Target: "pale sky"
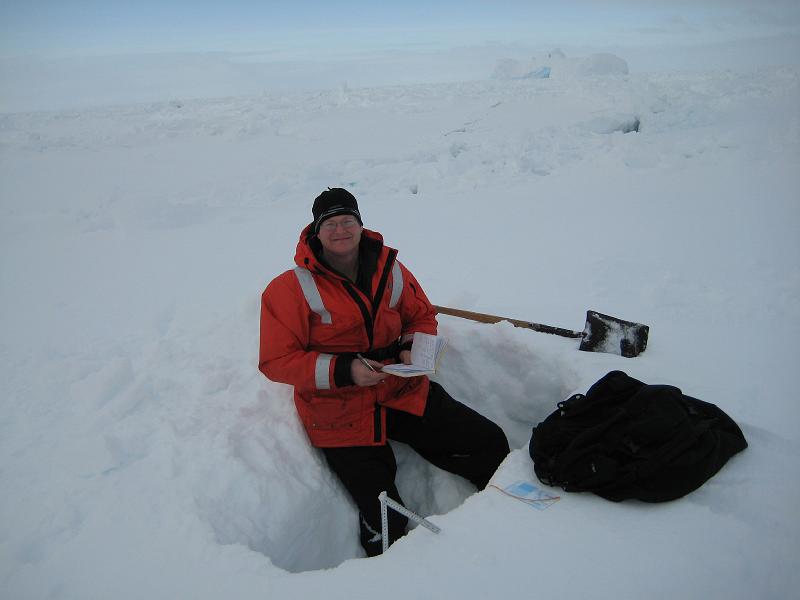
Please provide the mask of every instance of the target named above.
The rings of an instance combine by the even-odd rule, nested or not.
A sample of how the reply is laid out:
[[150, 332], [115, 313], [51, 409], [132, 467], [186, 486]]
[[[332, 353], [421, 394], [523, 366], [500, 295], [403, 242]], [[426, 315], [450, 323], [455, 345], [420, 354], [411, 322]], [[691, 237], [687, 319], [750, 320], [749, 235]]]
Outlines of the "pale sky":
[[388, 49], [440, 48], [488, 43], [514, 44], [581, 43], [596, 45], [661, 43], [665, 38], [687, 44], [800, 32], [800, 0], [568, 0], [564, 1], [512, 0], [406, 0], [402, 2], [301, 0], [283, 2], [246, 0], [215, 1], [199, 0], [0, 0], [0, 57], [30, 55], [47, 57], [148, 52], [271, 52], [284, 57], [295, 55], [317, 56]]
[[169, 98], [205, 98], [305, 90], [476, 80], [490, 77], [499, 59], [531, 60], [559, 47], [572, 57], [610, 51], [626, 60], [632, 72], [722, 69], [800, 63], [800, 0], [406, 0], [395, 2], [355, 0], [214, 0], [0, 0], [0, 113], [160, 101]]

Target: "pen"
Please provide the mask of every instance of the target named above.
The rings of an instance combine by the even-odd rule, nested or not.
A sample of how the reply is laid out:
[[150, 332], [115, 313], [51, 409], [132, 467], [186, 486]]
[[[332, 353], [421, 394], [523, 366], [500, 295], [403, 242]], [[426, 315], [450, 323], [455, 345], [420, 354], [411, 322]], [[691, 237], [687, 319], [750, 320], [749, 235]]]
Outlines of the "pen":
[[373, 372], [377, 372], [375, 368], [359, 353], [355, 354], [362, 364], [363, 364]]

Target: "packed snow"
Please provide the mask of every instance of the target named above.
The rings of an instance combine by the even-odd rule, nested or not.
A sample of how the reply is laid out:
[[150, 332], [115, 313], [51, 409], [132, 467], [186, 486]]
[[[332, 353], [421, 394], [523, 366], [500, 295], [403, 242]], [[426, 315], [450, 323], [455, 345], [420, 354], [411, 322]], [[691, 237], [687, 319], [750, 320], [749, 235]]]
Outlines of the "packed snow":
[[[0, 424], [0, 588], [8, 599], [279, 598], [788, 598], [800, 590], [800, 494], [796, 340], [800, 338], [800, 201], [800, 67], [629, 74], [625, 58], [606, 55], [569, 58], [555, 51], [549, 59], [553, 77], [524, 77], [531, 65], [504, 63], [507, 75], [473, 81], [326, 90], [123, 105], [0, 115], [0, 261], [2, 412]], [[582, 330], [587, 308], [651, 326], [647, 351], [635, 359], [576, 350], [579, 342], [500, 324], [488, 326], [441, 315], [438, 322], [450, 344], [436, 377], [452, 395], [501, 424], [513, 448], [493, 482], [529, 481], [561, 499], [539, 511], [490, 487], [478, 494], [469, 483], [432, 466], [398, 443], [398, 486], [407, 505], [442, 528], [438, 536], [418, 526], [380, 558], [362, 559], [354, 507], [297, 421], [290, 387], [268, 381], [257, 370], [259, 298], [268, 281], [292, 265], [294, 247], [315, 196], [328, 186], [344, 186], [357, 195], [366, 227], [380, 231], [437, 304]], [[616, 368], [649, 383], [667, 383], [719, 406], [740, 424], [750, 444], [703, 487], [678, 501], [655, 505], [562, 492], [537, 482], [527, 450], [531, 429], [563, 400]]]

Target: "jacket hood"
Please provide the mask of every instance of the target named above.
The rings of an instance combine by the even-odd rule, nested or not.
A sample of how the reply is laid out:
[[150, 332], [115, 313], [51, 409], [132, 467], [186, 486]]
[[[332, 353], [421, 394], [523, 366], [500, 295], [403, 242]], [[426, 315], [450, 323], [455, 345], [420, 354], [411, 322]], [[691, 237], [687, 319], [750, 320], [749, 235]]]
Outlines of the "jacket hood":
[[[322, 249], [321, 244], [317, 236], [314, 232], [314, 224], [311, 223], [302, 230], [296, 249], [295, 258], [295, 263], [299, 266], [315, 271], [327, 270], [327, 267], [319, 260], [318, 255]], [[374, 244], [378, 251], [383, 247], [383, 237], [380, 233], [364, 228], [362, 230], [361, 246], [363, 247], [365, 243]]]

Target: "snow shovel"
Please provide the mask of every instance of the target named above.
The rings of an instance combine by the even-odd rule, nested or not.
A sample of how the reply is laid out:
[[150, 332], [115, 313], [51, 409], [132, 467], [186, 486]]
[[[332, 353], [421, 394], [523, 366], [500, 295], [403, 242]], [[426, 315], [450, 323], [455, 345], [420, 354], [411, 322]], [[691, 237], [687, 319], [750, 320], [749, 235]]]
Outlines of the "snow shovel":
[[506, 320], [516, 327], [521, 327], [564, 337], [582, 339], [578, 350], [594, 352], [602, 352], [620, 355], [624, 357], [635, 357], [646, 350], [650, 326], [624, 320], [589, 310], [587, 311], [585, 329], [580, 332], [521, 320], [433, 305], [438, 314], [450, 315], [484, 323], [496, 323]]

